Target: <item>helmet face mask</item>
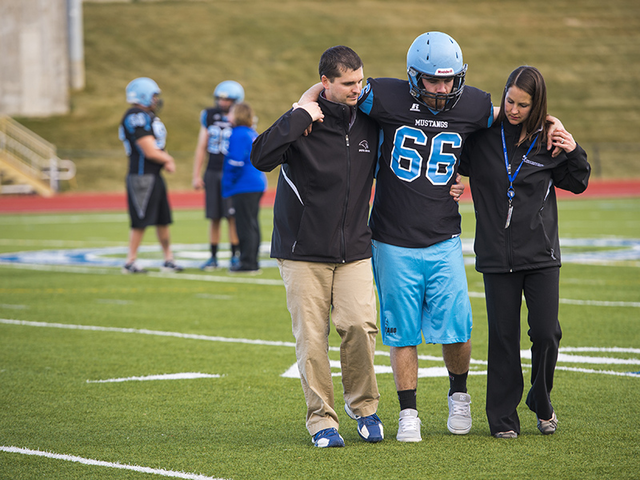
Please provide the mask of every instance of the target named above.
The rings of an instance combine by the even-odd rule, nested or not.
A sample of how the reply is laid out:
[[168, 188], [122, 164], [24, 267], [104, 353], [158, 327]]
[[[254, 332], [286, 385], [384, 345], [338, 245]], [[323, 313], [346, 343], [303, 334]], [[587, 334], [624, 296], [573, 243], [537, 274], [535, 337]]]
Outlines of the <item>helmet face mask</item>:
[[162, 110], [164, 104], [163, 100], [160, 96], [160, 94], [156, 94], [153, 98], [152, 105], [150, 108], [157, 114]]
[[[416, 38], [409, 49], [407, 56], [407, 71], [411, 93], [417, 101], [435, 111], [449, 111], [456, 105], [463, 92], [467, 65], [462, 62], [462, 52], [456, 41], [448, 35], [440, 32], [428, 32]], [[426, 78], [446, 79], [453, 78], [453, 85], [450, 93], [433, 93], [426, 90], [422, 80]]]
[[159, 111], [162, 106], [162, 101], [160, 98], [161, 91], [156, 82], [149, 78], [145, 77], [140, 77], [131, 81], [126, 88], [126, 99], [128, 103], [141, 105], [154, 110]]

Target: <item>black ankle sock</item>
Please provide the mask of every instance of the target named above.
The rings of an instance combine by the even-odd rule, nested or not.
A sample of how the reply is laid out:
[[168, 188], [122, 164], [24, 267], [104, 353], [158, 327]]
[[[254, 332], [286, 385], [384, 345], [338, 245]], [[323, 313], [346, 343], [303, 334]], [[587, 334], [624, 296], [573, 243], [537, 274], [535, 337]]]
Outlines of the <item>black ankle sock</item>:
[[400, 410], [403, 410], [409, 408], [417, 410], [417, 399], [416, 401], [417, 392], [414, 388], [413, 390], [405, 390], [397, 392], [400, 405]]
[[210, 247], [211, 254], [212, 258], [216, 258], [217, 254], [218, 246], [217, 244], [211, 244]]
[[236, 256], [236, 252], [237, 253], [239, 249], [239, 245], [237, 244], [232, 244], [231, 246], [231, 250], [232, 256]]
[[466, 383], [468, 375], [468, 371], [463, 374], [456, 375], [448, 371], [450, 383], [449, 397], [454, 393], [460, 392], [463, 393], [467, 393]]

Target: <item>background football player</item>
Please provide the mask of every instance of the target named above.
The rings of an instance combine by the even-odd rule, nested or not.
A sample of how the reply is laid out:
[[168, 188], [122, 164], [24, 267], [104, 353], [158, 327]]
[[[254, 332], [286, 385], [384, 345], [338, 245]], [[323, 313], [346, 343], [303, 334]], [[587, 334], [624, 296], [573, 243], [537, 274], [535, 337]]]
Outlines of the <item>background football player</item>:
[[162, 107], [161, 92], [156, 82], [145, 76], [133, 80], [126, 86], [126, 101], [132, 105], [124, 115], [119, 130], [119, 137], [129, 158], [129, 169], [126, 181], [128, 203], [131, 225], [128, 256], [122, 271], [126, 273], [146, 273], [145, 269], [140, 267], [135, 263], [138, 249], [143, 239], [146, 227], [152, 225], [156, 226], [158, 239], [162, 248], [164, 257], [163, 271], [179, 272], [183, 269], [175, 264], [170, 247], [170, 239], [169, 226], [172, 222], [171, 211], [168, 201], [166, 185], [160, 173], [163, 168], [170, 173], [175, 172], [175, 163], [173, 157], [164, 151], [167, 133], [164, 125], [156, 114]]
[[[211, 258], [200, 267], [204, 270], [215, 270], [218, 266], [217, 254], [220, 237], [220, 225], [222, 217], [228, 220], [229, 239], [231, 247], [231, 258], [230, 265], [235, 267], [238, 262], [239, 241], [237, 236], [232, 202], [231, 198], [223, 199], [221, 193], [221, 182], [224, 157], [228, 150], [228, 141], [232, 131], [232, 127], [227, 116], [232, 105], [244, 100], [244, 89], [238, 82], [227, 80], [217, 85], [214, 91], [215, 106], [202, 111], [200, 115], [200, 129], [194, 159], [192, 186], [197, 190], [205, 189], [206, 218], [210, 219], [209, 236]], [[201, 176], [202, 165], [208, 153], [208, 161], [204, 176]]]

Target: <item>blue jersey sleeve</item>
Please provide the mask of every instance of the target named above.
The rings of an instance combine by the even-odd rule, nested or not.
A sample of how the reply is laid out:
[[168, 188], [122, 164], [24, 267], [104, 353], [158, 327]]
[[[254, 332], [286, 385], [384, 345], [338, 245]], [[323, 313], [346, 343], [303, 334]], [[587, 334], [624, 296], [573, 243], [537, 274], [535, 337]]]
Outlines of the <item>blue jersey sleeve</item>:
[[126, 132], [136, 140], [144, 136], [153, 135], [152, 126], [152, 122], [150, 116], [144, 112], [140, 111], [136, 112], [133, 112], [127, 115], [123, 123]]
[[358, 102], [358, 106], [360, 110], [364, 113], [368, 115], [370, 114], [373, 107], [373, 96], [374, 98], [372, 87], [370, 80], [369, 80], [366, 86], [361, 92]]
[[207, 112], [206, 110], [202, 110], [200, 114], [200, 123], [202, 127], [206, 128], [208, 127], [207, 122]]

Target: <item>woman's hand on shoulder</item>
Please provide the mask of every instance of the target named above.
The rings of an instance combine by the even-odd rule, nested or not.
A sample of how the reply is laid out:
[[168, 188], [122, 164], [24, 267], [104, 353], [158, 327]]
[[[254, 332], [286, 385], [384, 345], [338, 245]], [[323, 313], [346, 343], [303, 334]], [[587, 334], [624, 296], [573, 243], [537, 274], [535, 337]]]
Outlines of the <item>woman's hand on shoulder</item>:
[[563, 150], [568, 153], [573, 151], [577, 145], [573, 137], [569, 132], [562, 128], [563, 129], [555, 129], [551, 136], [552, 144], [555, 147]]

